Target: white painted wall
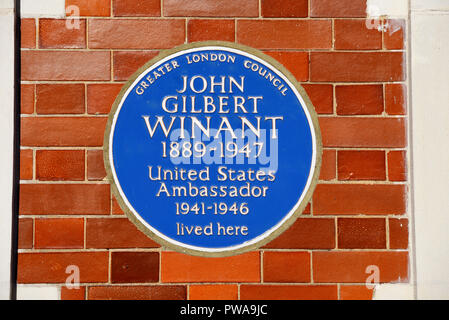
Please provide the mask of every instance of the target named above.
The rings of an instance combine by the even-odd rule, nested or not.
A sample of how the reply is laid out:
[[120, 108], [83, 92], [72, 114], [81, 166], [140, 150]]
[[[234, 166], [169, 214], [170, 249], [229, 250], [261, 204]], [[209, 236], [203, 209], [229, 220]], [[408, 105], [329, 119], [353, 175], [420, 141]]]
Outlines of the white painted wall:
[[413, 205], [415, 220], [416, 264], [417, 299], [449, 299], [449, 149], [448, 145], [449, 135], [449, 0], [412, 0], [411, 13], [411, 63], [412, 77], [411, 100], [413, 171]]
[[10, 291], [10, 269], [11, 247], [12, 213], [13, 167], [13, 149], [14, 127], [14, 24], [15, 20], [14, 15], [14, 0], [0, 0], [0, 42], [2, 45], [0, 47], [0, 120], [0, 193], [0, 299], [9, 299]]

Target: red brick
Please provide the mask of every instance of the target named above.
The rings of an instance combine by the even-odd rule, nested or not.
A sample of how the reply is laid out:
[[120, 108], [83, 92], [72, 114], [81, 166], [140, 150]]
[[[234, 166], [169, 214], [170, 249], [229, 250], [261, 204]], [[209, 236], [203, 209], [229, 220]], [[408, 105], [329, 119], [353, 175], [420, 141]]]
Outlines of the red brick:
[[349, 117], [345, 118], [329, 117], [319, 119], [322, 136], [323, 146], [326, 147], [370, 147], [401, 148], [406, 147], [406, 134], [405, 119], [397, 118], [353, 118]]
[[156, 248], [160, 246], [137, 229], [135, 225], [126, 218], [112, 218], [94, 219], [88, 218], [86, 225], [86, 247], [89, 248], [103, 249], [116, 248]]
[[331, 21], [319, 20], [239, 20], [237, 27], [237, 42], [253, 47], [265, 49], [327, 49], [332, 47], [332, 26]]
[[368, 20], [335, 20], [335, 48], [339, 50], [369, 50], [382, 49], [382, 32], [375, 28], [368, 28], [367, 25]]
[[406, 25], [405, 20], [390, 19], [385, 22], [387, 26], [386, 31], [384, 35], [384, 45], [386, 49], [393, 50], [399, 50], [404, 49], [405, 45], [405, 33]]
[[52, 51], [40, 50], [38, 51], [24, 51], [21, 53], [22, 75], [22, 80], [74, 80], [88, 80], [92, 81], [99, 80], [110, 80], [110, 53], [101, 51]]
[[381, 115], [384, 109], [383, 102], [383, 85], [345, 85], [343, 86], [336, 86], [336, 93], [337, 115]]
[[96, 283], [108, 281], [108, 260], [109, 256], [108, 252], [66, 252], [64, 253], [19, 253], [18, 260], [18, 283], [65, 283], [66, 279], [73, 274], [72, 272], [66, 273], [67, 266], [77, 266], [79, 269], [80, 283], [88, 283], [92, 282]]
[[155, 252], [112, 252], [111, 257], [111, 283], [139, 283], [158, 282], [159, 278], [159, 253]]
[[133, 51], [129, 52], [125, 51], [117, 51], [113, 53], [114, 75], [114, 80], [120, 81], [121, 80], [126, 80], [141, 67], [146, 63], [156, 56], [158, 52], [153, 51], [149, 52], [141, 51]]
[[240, 299], [243, 300], [338, 300], [338, 290], [337, 286], [315, 285], [242, 285], [240, 289]]
[[235, 38], [235, 20], [221, 20], [213, 19], [215, 20], [203, 19], [193, 19], [188, 21], [188, 34], [187, 32], [189, 42], [201, 41], [214, 40], [227, 41], [234, 42]]
[[26, 150], [20, 150], [20, 179], [23, 180], [32, 180], [33, 178], [33, 150], [28, 149]]
[[118, 49], [161, 49], [170, 48], [177, 45], [183, 44], [185, 39], [185, 20], [150, 19], [152, 20], [122, 19], [94, 19], [89, 22], [89, 48], [95, 48]]
[[108, 114], [118, 94], [123, 86], [122, 84], [89, 84], [87, 87], [87, 109], [89, 114]]
[[111, 213], [113, 215], [124, 215], [124, 213], [116, 199], [114, 197], [112, 198]]
[[70, 20], [62, 19], [39, 19], [39, 48], [86, 48], [86, 20], [82, 19], [76, 20], [79, 24], [79, 28], [68, 28], [67, 24]]
[[391, 115], [406, 115], [406, 94], [407, 96], [406, 86], [401, 84], [385, 84], [385, 108], [387, 113]]
[[341, 0], [337, 1], [333, 0], [311, 0], [311, 16], [314, 17], [366, 17], [366, 0]]
[[338, 152], [338, 180], [386, 180], [386, 174], [385, 151], [356, 151], [342, 150]]
[[161, 261], [161, 281], [164, 282], [260, 282], [260, 258], [258, 252], [253, 252], [231, 257], [213, 259], [186, 255], [173, 252], [162, 252]]
[[390, 249], [408, 249], [408, 240], [409, 236], [408, 229], [408, 219], [403, 219], [389, 218], [389, 239]]
[[36, 48], [36, 23], [35, 19], [21, 19], [21, 48]]
[[37, 146], [41, 147], [46, 146], [76, 147], [77, 146], [90, 147], [103, 146], [104, 131], [106, 126], [107, 118], [103, 117], [28, 117], [21, 119], [22, 123], [21, 142], [21, 146]]
[[248, 0], [244, 1], [234, 0], [164, 0], [163, 5], [163, 14], [166, 16], [183, 16], [206, 17], [255, 17], [259, 16], [258, 0]]
[[311, 203], [308, 203], [306, 207], [302, 213], [304, 215], [310, 215], [311, 213]]
[[301, 84], [306, 91], [312, 103], [315, 108], [315, 111], [319, 114], [333, 114], [333, 85], [311, 84]]
[[185, 286], [162, 286], [158, 285], [150, 286], [142, 286], [105, 286], [89, 287], [88, 296], [88, 300], [186, 300], [187, 296], [187, 290]]
[[22, 184], [20, 188], [20, 214], [27, 215], [60, 215], [73, 214], [71, 215], [109, 214], [110, 210], [110, 189], [109, 185], [103, 184], [99, 185], [71, 184]]
[[189, 288], [189, 300], [238, 300], [238, 285], [191, 285]]
[[[80, 16], [110, 16], [110, 12], [111, 8], [110, 6], [111, 2], [110, 0], [94, 0], [96, 1], [88, 0], [66, 0], [66, 8], [70, 6], [75, 6], [79, 7], [80, 12]], [[74, 15], [74, 13], [68, 12], [68, 16]]]
[[320, 173], [320, 180], [332, 180], [336, 178], [336, 172], [337, 160], [336, 151], [334, 150], [323, 150], [322, 159], [322, 161]]
[[84, 180], [85, 174], [85, 154], [84, 150], [36, 150], [36, 179], [44, 181], [55, 180], [60, 180], [65, 181], [69, 180], [74, 181], [80, 181]]
[[368, 82], [401, 81], [405, 80], [405, 55], [401, 52], [311, 52], [311, 73], [310, 77], [312, 81], [321, 82]]
[[35, 85], [33, 84], [22, 84], [21, 87], [21, 113], [24, 114], [31, 114], [34, 112], [35, 94]]
[[388, 176], [390, 181], [407, 181], [407, 168], [406, 151], [390, 151], [388, 154]]
[[308, 17], [308, 0], [261, 0], [261, 12], [263, 17], [269, 17], [273, 18], [278, 17], [286, 17], [290, 18], [297, 17]]
[[365, 283], [367, 279], [373, 272], [366, 273], [367, 267], [373, 265], [379, 267], [379, 280], [381, 283], [388, 282], [408, 282], [408, 252], [362, 252], [352, 251], [350, 252], [312, 252], [313, 268], [313, 274], [314, 282], [319, 283], [336, 283], [340, 282], [345, 283]]
[[33, 246], [33, 219], [25, 218], [21, 218], [20, 220], [19, 218], [18, 247], [20, 249], [31, 249]]
[[386, 249], [386, 220], [383, 218], [339, 218], [337, 223], [338, 233], [338, 248], [345, 249]]
[[365, 285], [361, 286], [351, 285], [342, 285], [340, 288], [340, 300], [372, 300], [373, 295], [373, 291], [372, 289], [368, 289]]
[[264, 282], [310, 282], [310, 254], [307, 252], [265, 252], [263, 256], [263, 277]]
[[319, 215], [330, 215], [339, 214], [343, 215], [372, 214], [378, 215], [395, 214], [404, 214], [406, 209], [406, 186], [402, 185], [385, 185], [379, 184], [373, 185], [351, 184], [326, 184], [324, 185], [318, 185], [313, 196], [314, 214]]
[[263, 248], [280, 249], [330, 249], [335, 248], [335, 223], [334, 219], [308, 218], [299, 218], [288, 230], [284, 232], [278, 237]]
[[87, 153], [87, 176], [88, 180], [102, 180], [106, 177], [106, 173], [104, 165], [103, 156], [103, 150], [88, 150]]
[[307, 52], [282, 52], [276, 51], [278, 52], [264, 52], [268, 55], [279, 61], [282, 65], [286, 67], [288, 71], [292, 73], [298, 81], [307, 81], [309, 77], [309, 56]]
[[161, 0], [113, 0], [113, 12], [114, 16], [161, 16]]
[[55, 218], [56, 219], [36, 219], [35, 224], [35, 248], [40, 249], [59, 249], [82, 248], [84, 247], [84, 219], [80, 218], [71, 218], [67, 219]]
[[85, 88], [84, 84], [37, 84], [36, 89], [36, 112], [39, 114], [81, 114], [85, 112]]
[[65, 286], [63, 287], [61, 287], [61, 300], [85, 300], [86, 288], [84, 287], [79, 287], [78, 289], [74, 288], [69, 288]]

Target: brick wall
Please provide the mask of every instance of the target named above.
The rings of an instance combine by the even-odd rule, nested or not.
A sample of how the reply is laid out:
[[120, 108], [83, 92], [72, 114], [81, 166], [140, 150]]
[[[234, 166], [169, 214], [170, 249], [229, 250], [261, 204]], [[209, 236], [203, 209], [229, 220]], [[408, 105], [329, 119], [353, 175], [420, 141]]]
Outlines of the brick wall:
[[[21, 171], [18, 280], [20, 284], [49, 284], [61, 286], [61, 299], [371, 299], [372, 292], [364, 285], [372, 265], [379, 267], [379, 282], [408, 282], [409, 274], [406, 161], [407, 157], [405, 82], [405, 20], [366, 21], [366, 0], [67, 0], [65, 4], [79, 6], [81, 15], [79, 29], [67, 29], [65, 19], [22, 19], [22, 94]], [[111, 194], [103, 165], [102, 150], [103, 136], [109, 110], [121, 87], [132, 73], [161, 50], [188, 42], [220, 39], [258, 48], [278, 60], [288, 68], [307, 91], [319, 115], [324, 148], [320, 181], [311, 203], [291, 228], [260, 250], [227, 258], [200, 258], [167, 251], [141, 233], [124, 215]], [[77, 290], [64, 288], [69, 264], [79, 266], [81, 287]]]

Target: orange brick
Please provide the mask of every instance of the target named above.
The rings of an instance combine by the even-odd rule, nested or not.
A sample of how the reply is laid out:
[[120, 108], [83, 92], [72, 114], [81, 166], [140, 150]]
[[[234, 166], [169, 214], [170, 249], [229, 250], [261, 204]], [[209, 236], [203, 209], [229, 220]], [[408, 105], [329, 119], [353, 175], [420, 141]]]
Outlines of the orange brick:
[[408, 252], [362, 252], [352, 251], [350, 252], [312, 252], [313, 268], [313, 277], [315, 282], [332, 283], [342, 282], [343, 283], [364, 283], [371, 274], [372, 276], [372, 271], [366, 274], [367, 266], [377, 266], [379, 269], [379, 280], [381, 283], [388, 282], [408, 282]]
[[88, 218], [86, 225], [86, 247], [89, 248], [103, 249], [114, 248], [156, 248], [160, 246], [137, 229], [135, 225], [126, 218], [111, 218], [96, 219]]
[[253, 47], [265, 49], [327, 49], [332, 47], [332, 26], [331, 21], [323, 20], [239, 20], [237, 26], [237, 42]]
[[103, 184], [98, 185], [70, 184], [22, 184], [20, 187], [20, 214], [27, 215], [64, 215], [68, 214], [79, 215], [109, 214], [110, 210], [110, 189], [109, 185]]
[[335, 48], [339, 50], [369, 50], [382, 49], [382, 32], [375, 28], [367, 28], [367, 20], [335, 20]]
[[138, 283], [159, 282], [159, 253], [155, 252], [111, 252], [111, 283]]
[[[88, 0], [66, 0], [66, 9], [70, 6], [77, 6], [80, 11], [80, 16], [110, 16], [110, 12], [111, 8], [110, 6], [111, 2], [110, 0], [94, 0], [96, 1]], [[69, 12], [68, 15], [74, 15], [74, 12]]]
[[321, 169], [320, 174], [320, 180], [332, 180], [336, 178], [336, 168], [337, 162], [336, 157], [336, 151], [334, 150], [323, 150], [322, 159]]
[[113, 12], [114, 16], [161, 16], [161, 0], [113, 0]]
[[386, 220], [383, 218], [339, 218], [337, 223], [338, 233], [338, 248], [345, 249], [386, 249]]
[[402, 185], [385, 185], [379, 184], [373, 185], [351, 184], [326, 184], [324, 185], [318, 185], [313, 196], [314, 214], [319, 215], [329, 215], [339, 214], [343, 215], [372, 214], [380, 215], [393, 214], [404, 214], [406, 209], [406, 186]]
[[108, 281], [108, 260], [109, 256], [108, 252], [67, 252], [65, 253], [19, 253], [18, 260], [18, 283], [65, 283], [66, 279], [71, 275], [65, 272], [68, 266], [75, 266], [79, 267], [80, 283], [88, 283], [92, 282], [96, 283]]
[[321, 285], [242, 285], [240, 289], [240, 299], [243, 300], [338, 300], [338, 290], [337, 286], [329, 285], [331, 286]]
[[372, 300], [373, 294], [373, 290], [369, 289], [365, 286], [347, 285], [342, 285], [340, 288], [340, 300]]
[[234, 0], [165, 0], [163, 3], [163, 12], [165, 16], [183, 16], [206, 17], [257, 17], [259, 14], [258, 0], [248, 0], [244, 1]]
[[26, 149], [28, 150], [20, 150], [20, 179], [23, 180], [32, 180], [33, 178], [33, 150], [32, 150]]
[[103, 145], [104, 131], [106, 126], [107, 118], [91, 117], [29, 117], [21, 119], [22, 123], [21, 142], [21, 146], [59, 146], [74, 147], [79, 146], [94, 147]]
[[[88, 80], [92, 81], [99, 80], [110, 80], [110, 53], [101, 51], [52, 51], [40, 50], [38, 51], [24, 51], [21, 53], [22, 75], [22, 80], [74, 80]], [[75, 66], [83, 66], [81, 67], [73, 67]]]
[[102, 180], [106, 177], [106, 173], [104, 165], [103, 156], [103, 150], [88, 150], [87, 153], [87, 176], [88, 180]]
[[311, 16], [314, 17], [366, 17], [366, 0], [341, 0], [337, 1], [333, 0], [311, 0]]
[[36, 48], [36, 23], [35, 19], [30, 19], [26, 18], [28, 19], [21, 19], [21, 48]]
[[84, 287], [79, 287], [78, 289], [74, 288], [69, 288], [65, 286], [64, 286], [62, 287], [61, 288], [61, 300], [85, 300], [86, 288]]
[[342, 150], [338, 152], [338, 180], [386, 180], [386, 174], [385, 151], [354, 151]]
[[177, 45], [183, 44], [185, 39], [185, 22], [182, 20], [153, 19], [149, 20], [125, 19], [94, 19], [89, 22], [89, 48], [95, 48], [118, 49], [159, 49], [170, 48]]
[[386, 49], [393, 50], [399, 50], [404, 49], [405, 45], [405, 38], [404, 34], [405, 34], [406, 25], [405, 20], [391, 19], [386, 21], [387, 28], [384, 36], [384, 44]]
[[123, 85], [121, 84], [89, 84], [87, 87], [87, 110], [89, 114], [108, 114], [110, 111], [113, 104]]
[[36, 150], [36, 179], [44, 181], [55, 180], [63, 180], [80, 181], [84, 180], [85, 172], [85, 152], [82, 150]]
[[383, 85], [346, 85], [344, 86], [336, 86], [336, 102], [337, 106], [336, 109], [338, 115], [381, 115], [384, 109], [383, 100]]
[[156, 56], [158, 52], [154, 51], [147, 52], [143, 51], [133, 51], [129, 52], [125, 51], [117, 51], [113, 53], [114, 75], [114, 80], [126, 80], [141, 67], [146, 63]]
[[164, 282], [256, 282], [260, 281], [260, 258], [258, 252], [253, 252], [231, 257], [213, 259], [186, 255], [173, 252], [162, 252], [161, 261], [161, 281]]
[[31, 114], [34, 112], [35, 96], [35, 85], [33, 84], [22, 84], [21, 87], [21, 113], [24, 114]]
[[33, 230], [34, 228], [33, 223], [33, 219], [25, 218], [21, 218], [20, 220], [19, 218], [18, 247], [20, 249], [31, 249], [33, 246]]
[[301, 84], [306, 91], [312, 103], [315, 108], [315, 111], [319, 114], [333, 114], [333, 85], [309, 84]]
[[405, 55], [401, 52], [311, 52], [311, 58], [310, 75], [311, 81], [322, 82], [367, 82], [400, 81], [405, 80]]
[[86, 48], [86, 20], [82, 19], [78, 19], [79, 28], [68, 28], [67, 24], [69, 20], [63, 19], [39, 19], [39, 48]]
[[112, 198], [111, 213], [113, 215], [124, 215], [124, 213], [116, 199], [114, 197]]
[[391, 115], [406, 115], [406, 94], [407, 96], [406, 86], [401, 84], [385, 84], [385, 108], [387, 113]]
[[39, 114], [81, 114], [85, 112], [85, 88], [84, 84], [36, 84], [36, 112]]
[[296, 17], [308, 17], [308, 0], [261, 0], [261, 12], [263, 17], [272, 17], [270, 18], [283, 17], [293, 18]]
[[323, 146], [326, 147], [380, 147], [401, 148], [406, 147], [406, 134], [405, 119], [397, 118], [375, 118], [327, 117], [319, 119], [322, 136]]
[[52, 219], [36, 219], [35, 224], [35, 247], [39, 249], [59, 249], [80, 248], [84, 248], [84, 218], [62, 219], [60, 218], [56, 219], [50, 218]]
[[409, 225], [408, 219], [403, 219], [389, 218], [389, 234], [390, 240], [389, 238], [390, 249], [408, 249], [408, 239], [409, 235], [408, 230], [408, 223]]
[[406, 151], [390, 151], [388, 154], [388, 172], [389, 180], [392, 181], [406, 181], [407, 179], [407, 174]]
[[284, 232], [278, 237], [265, 246], [264, 248], [281, 249], [330, 249], [335, 248], [335, 219], [307, 218], [299, 218], [288, 230]]
[[215, 20], [203, 19], [193, 19], [188, 21], [188, 34], [187, 32], [189, 42], [201, 41], [214, 40], [227, 41], [234, 42], [235, 38], [235, 20], [221, 20], [213, 19]]
[[89, 287], [88, 292], [88, 299], [91, 300], [186, 300], [187, 296], [187, 291], [186, 286], [162, 286], [158, 285], [152, 286], [142, 286], [105, 286]]
[[264, 282], [310, 282], [310, 254], [307, 252], [264, 252], [263, 257], [263, 277]]
[[237, 285], [191, 285], [189, 288], [189, 300], [238, 300], [238, 289]]
[[309, 56], [307, 52], [281, 52], [278, 51], [274, 52], [264, 52], [268, 55], [279, 61], [283, 65], [293, 74], [298, 81], [307, 81], [309, 77]]

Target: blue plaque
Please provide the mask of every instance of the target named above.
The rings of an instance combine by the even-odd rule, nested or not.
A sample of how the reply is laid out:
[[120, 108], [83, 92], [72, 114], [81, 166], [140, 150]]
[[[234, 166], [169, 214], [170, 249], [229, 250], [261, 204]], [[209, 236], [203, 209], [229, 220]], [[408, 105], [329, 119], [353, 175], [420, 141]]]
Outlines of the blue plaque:
[[203, 256], [228, 256], [248, 251], [264, 245], [289, 227], [302, 212], [310, 199], [318, 178], [321, 161], [321, 138], [316, 114], [305, 92], [290, 73], [276, 60], [252, 48], [225, 42], [204, 42], [186, 45], [165, 51], [137, 71], [123, 88], [113, 105], [105, 135], [104, 146], [105, 163], [113, 192], [122, 208], [139, 229], [163, 246], [185, 253]]

